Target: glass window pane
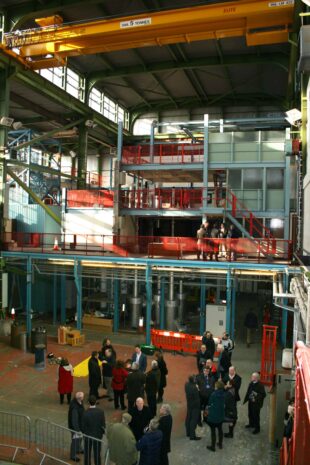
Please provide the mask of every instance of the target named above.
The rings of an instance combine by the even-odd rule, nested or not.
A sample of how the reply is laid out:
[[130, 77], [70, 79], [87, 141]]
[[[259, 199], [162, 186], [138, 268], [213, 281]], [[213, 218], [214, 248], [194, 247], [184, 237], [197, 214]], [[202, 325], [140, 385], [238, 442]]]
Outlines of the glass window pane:
[[267, 189], [283, 189], [284, 185], [284, 171], [283, 169], [273, 168], [268, 168], [266, 172], [266, 175]]
[[243, 172], [243, 188], [246, 189], [262, 189], [263, 171], [262, 169], [249, 168], [251, 169], [244, 169]]

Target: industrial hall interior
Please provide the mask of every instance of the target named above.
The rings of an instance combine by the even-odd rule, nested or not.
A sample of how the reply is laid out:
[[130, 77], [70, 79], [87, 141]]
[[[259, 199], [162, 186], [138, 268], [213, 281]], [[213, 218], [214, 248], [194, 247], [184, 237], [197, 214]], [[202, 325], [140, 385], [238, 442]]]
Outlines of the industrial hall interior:
[[310, 465], [310, 127], [310, 0], [0, 0], [0, 375], [0, 463], [24, 465], [81, 464], [88, 465], [190, 465], [201, 463], [228, 465]]

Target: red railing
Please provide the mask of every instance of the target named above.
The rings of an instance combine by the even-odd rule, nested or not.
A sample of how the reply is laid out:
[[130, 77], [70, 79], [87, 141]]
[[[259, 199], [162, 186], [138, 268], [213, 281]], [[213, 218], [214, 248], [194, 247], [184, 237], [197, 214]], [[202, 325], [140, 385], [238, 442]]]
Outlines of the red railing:
[[169, 144], [156, 144], [152, 146], [148, 144], [144, 145], [130, 146], [124, 146], [122, 154], [122, 164], [139, 164], [154, 163], [158, 164], [201, 163], [203, 162], [204, 150], [204, 144], [192, 144], [188, 143], [176, 144], [171, 143]]
[[120, 208], [141, 209], [198, 209], [202, 208], [203, 202], [207, 195], [207, 205], [209, 206], [221, 208], [225, 207], [226, 202], [225, 200], [226, 192], [225, 188], [155, 188], [137, 189], [133, 187], [133, 188], [120, 191]]
[[[246, 238], [230, 239], [207, 238], [200, 240], [198, 245], [196, 238], [188, 237], [153, 236], [119, 236], [76, 233], [58, 234], [22, 233], [13, 232], [3, 234], [2, 248], [6, 250], [28, 251], [32, 248], [34, 252], [54, 253], [59, 252], [65, 253], [104, 254], [115, 254], [121, 256], [152, 257], [162, 257], [194, 260], [198, 258], [206, 260], [248, 260], [256, 262], [274, 260], [274, 259], [290, 261], [292, 257], [292, 242], [280, 239], [258, 239], [254, 241]], [[55, 248], [55, 239], [57, 239], [57, 247]]]
[[270, 229], [265, 227], [262, 221], [253, 214], [236, 196], [230, 189], [227, 189], [226, 192], [227, 210], [229, 205], [231, 209], [231, 213], [234, 218], [241, 217], [245, 219], [246, 224], [247, 228], [246, 228], [251, 236], [272, 238], [272, 235]]
[[263, 325], [262, 351], [261, 358], [261, 366], [260, 379], [262, 383], [268, 386], [272, 386], [274, 383], [274, 379], [276, 372], [276, 344], [277, 330], [277, 326]]
[[114, 200], [114, 192], [111, 190], [67, 190], [67, 208], [94, 208], [96, 207], [101, 208], [113, 208]]

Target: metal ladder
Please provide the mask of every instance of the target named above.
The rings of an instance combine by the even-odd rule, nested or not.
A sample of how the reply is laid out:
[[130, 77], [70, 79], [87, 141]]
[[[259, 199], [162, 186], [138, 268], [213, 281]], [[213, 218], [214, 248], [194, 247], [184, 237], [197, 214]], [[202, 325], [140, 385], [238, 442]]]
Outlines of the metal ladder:
[[297, 214], [297, 228], [296, 247], [298, 251], [302, 251], [302, 245], [303, 223], [303, 161], [302, 152], [298, 152], [297, 157]]

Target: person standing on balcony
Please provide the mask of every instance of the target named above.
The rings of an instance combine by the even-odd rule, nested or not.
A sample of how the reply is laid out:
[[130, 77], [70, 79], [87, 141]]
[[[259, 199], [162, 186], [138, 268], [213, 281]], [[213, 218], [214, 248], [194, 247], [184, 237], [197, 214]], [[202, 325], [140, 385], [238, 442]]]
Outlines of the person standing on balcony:
[[219, 257], [227, 258], [226, 253], [227, 252], [226, 245], [226, 240], [228, 231], [227, 230], [224, 223], [221, 223], [218, 236], [221, 240], [219, 246]]
[[203, 223], [197, 231], [197, 260], [201, 260], [200, 259], [201, 254], [202, 256], [203, 261], [205, 258], [205, 254], [204, 249], [205, 245], [204, 243], [205, 233], [205, 229]]

